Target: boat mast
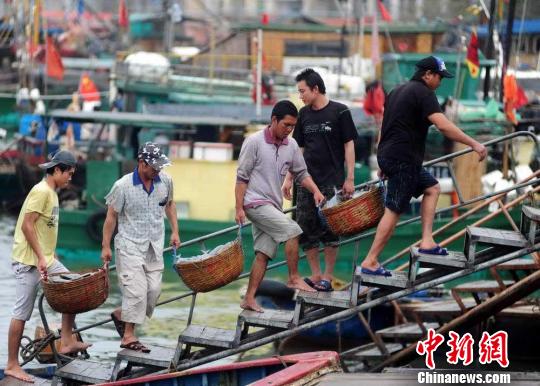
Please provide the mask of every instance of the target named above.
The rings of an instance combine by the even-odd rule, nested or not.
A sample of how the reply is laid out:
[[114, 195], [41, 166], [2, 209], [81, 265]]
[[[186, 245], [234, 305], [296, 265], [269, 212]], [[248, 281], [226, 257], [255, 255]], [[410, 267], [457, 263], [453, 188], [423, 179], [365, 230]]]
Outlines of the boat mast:
[[502, 102], [504, 95], [504, 78], [506, 74], [510, 60], [510, 57], [512, 45], [512, 36], [515, 13], [516, 0], [510, 0], [509, 3], [505, 38], [503, 58], [503, 64], [501, 80], [500, 95], [500, 99]]
[[[484, 51], [487, 59], [493, 59], [494, 44], [493, 41], [493, 34], [496, 16], [495, 8], [496, 9], [497, 0], [491, 0], [490, 4], [489, 15], [487, 15], [489, 19], [488, 33], [486, 39]], [[486, 64], [486, 71], [484, 83], [484, 87], [483, 92], [484, 92], [483, 99], [486, 100], [489, 98], [490, 81], [491, 71], [491, 66]]]

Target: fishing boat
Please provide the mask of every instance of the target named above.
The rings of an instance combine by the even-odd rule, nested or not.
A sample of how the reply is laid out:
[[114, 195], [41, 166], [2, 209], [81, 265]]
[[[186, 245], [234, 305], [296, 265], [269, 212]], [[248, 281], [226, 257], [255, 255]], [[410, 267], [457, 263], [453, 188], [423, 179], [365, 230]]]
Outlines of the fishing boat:
[[[292, 384], [299, 385], [310, 384], [325, 374], [341, 371], [337, 352], [324, 351], [300, 354], [275, 357], [249, 361], [232, 363], [163, 374], [145, 376], [132, 379], [101, 383], [110, 386], [133, 385], [156, 385], [193, 386], [197, 385], [220, 386], [239, 386], [288, 385]], [[31, 373], [35, 378], [35, 385], [49, 385], [56, 366], [49, 366]], [[0, 368], [0, 383], [4, 386], [9, 386], [18, 384], [17, 380], [6, 376]]]

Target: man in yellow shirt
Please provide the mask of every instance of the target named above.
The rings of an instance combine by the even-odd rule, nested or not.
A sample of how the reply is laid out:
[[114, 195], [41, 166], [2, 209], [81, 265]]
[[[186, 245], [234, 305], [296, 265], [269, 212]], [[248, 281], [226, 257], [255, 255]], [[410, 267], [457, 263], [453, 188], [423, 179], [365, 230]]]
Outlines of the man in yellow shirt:
[[[39, 165], [42, 169], [46, 170], [46, 177], [32, 188], [24, 202], [16, 225], [12, 255], [12, 267], [16, 280], [16, 299], [8, 334], [8, 361], [4, 371], [5, 374], [26, 382], [33, 382], [33, 378], [26, 373], [19, 365], [17, 355], [26, 321], [30, 319], [37, 294], [40, 277], [49, 274], [69, 271], [55, 257], [58, 228], [59, 206], [56, 189], [66, 187], [75, 171], [76, 159], [69, 151], [58, 151], [49, 162]], [[90, 345], [76, 340], [72, 334], [75, 316], [71, 314], [62, 314], [62, 320], [60, 353], [67, 354], [86, 350]]]

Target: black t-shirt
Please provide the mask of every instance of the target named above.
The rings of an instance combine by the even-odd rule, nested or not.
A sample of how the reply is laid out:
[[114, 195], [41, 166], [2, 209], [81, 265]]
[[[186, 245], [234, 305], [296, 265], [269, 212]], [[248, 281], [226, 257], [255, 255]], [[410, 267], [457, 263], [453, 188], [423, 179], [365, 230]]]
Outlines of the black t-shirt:
[[390, 158], [412, 163], [416, 165], [421, 165], [424, 159], [425, 145], [428, 129], [432, 125], [427, 116], [442, 111], [434, 92], [420, 80], [412, 80], [393, 89], [386, 100], [381, 132], [381, 136], [377, 153], [377, 157]]
[[339, 187], [344, 183], [345, 177], [345, 157], [344, 144], [357, 138], [357, 132], [349, 108], [345, 105], [334, 101], [330, 101], [325, 107], [319, 110], [314, 110], [309, 106], [305, 106], [300, 110], [297, 123], [293, 135], [299, 146], [304, 148], [304, 157], [310, 174], [317, 186], [335, 186]]

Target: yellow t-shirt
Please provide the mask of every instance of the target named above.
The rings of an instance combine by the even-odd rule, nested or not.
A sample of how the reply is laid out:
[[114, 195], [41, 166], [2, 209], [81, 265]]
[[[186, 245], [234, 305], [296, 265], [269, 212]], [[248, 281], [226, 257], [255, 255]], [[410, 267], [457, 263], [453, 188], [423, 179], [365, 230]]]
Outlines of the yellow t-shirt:
[[34, 225], [38, 242], [49, 266], [53, 263], [55, 255], [54, 253], [56, 247], [58, 230], [59, 206], [57, 193], [43, 180], [32, 188], [25, 200], [19, 215], [15, 230], [12, 256], [13, 260], [27, 265], [36, 266], [38, 261], [37, 256], [28, 242], [22, 230], [22, 226], [25, 214], [33, 212], [39, 213], [40, 215]]

